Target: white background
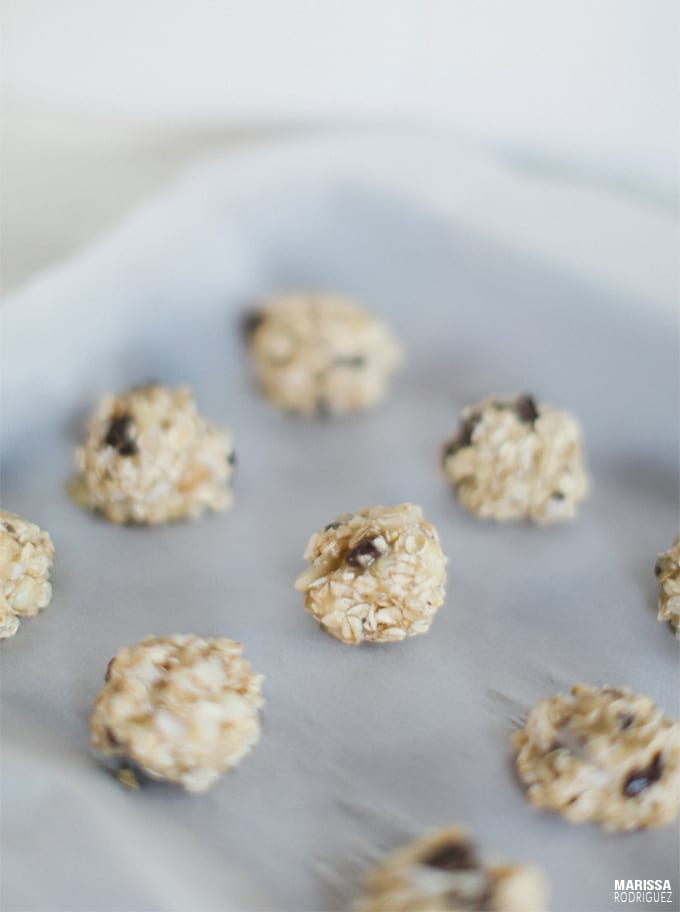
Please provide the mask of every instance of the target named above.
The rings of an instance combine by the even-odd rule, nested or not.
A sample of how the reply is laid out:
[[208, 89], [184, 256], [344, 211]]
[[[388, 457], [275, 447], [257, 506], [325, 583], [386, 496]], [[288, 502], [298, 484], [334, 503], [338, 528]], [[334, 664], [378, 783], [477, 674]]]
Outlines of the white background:
[[358, 0], [4, 0], [4, 98], [13, 108], [37, 105], [48, 110], [132, 116], [146, 123], [244, 126], [350, 122], [404, 122], [446, 126], [458, 134], [521, 155], [565, 165], [591, 176], [668, 194], [674, 192], [677, 171], [679, 3], [666, 0]]

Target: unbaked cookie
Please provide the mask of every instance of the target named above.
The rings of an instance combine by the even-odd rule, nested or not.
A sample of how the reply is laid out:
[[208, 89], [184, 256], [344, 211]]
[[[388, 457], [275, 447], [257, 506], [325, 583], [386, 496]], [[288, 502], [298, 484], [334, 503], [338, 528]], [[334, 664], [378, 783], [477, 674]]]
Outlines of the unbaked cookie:
[[518, 774], [527, 788], [527, 799], [535, 806], [558, 812], [572, 822], [595, 822], [610, 830], [629, 830], [669, 824], [680, 809], [680, 725], [665, 716], [648, 697], [637, 695], [627, 688], [595, 687], [579, 684], [573, 687], [570, 695], [561, 694], [540, 701], [529, 714], [524, 728], [513, 736]]
[[49, 579], [54, 553], [54, 548], [50, 535], [35, 524], [7, 511], [0, 511], [0, 639], [12, 637], [17, 632], [20, 616], [34, 616], [49, 604], [52, 591]]
[[675, 632], [676, 637], [680, 640], [680, 535], [675, 540], [672, 548], [659, 554], [655, 566], [655, 574], [659, 583], [658, 621], [667, 622]]
[[365, 896], [355, 905], [356, 912], [466, 912], [490, 910], [497, 912], [541, 912], [546, 909], [548, 889], [543, 873], [533, 866], [487, 862], [480, 858], [468, 832], [460, 827], [451, 827], [437, 831], [398, 850], [369, 875]]
[[336, 294], [301, 292], [273, 296], [245, 318], [245, 328], [257, 380], [265, 396], [277, 406], [304, 414], [325, 413], [336, 414], [371, 408], [385, 396], [392, 376], [402, 360], [401, 348], [387, 325], [364, 310], [354, 301]]
[[295, 587], [305, 593], [305, 607], [326, 631], [346, 643], [355, 644], [365, 641], [392, 642], [428, 631], [435, 613], [445, 599], [446, 563], [435, 528], [425, 520], [420, 507], [407, 503], [392, 507], [377, 506], [364, 508], [355, 514], [343, 514], [311, 536], [303, 556], [312, 564], [297, 577]]
[[547, 523], [574, 518], [578, 503], [587, 495], [588, 482], [583, 460], [580, 427], [571, 415], [534, 400], [530, 395], [515, 397], [496, 397], [487, 399], [465, 410], [456, 434], [444, 447], [442, 463], [444, 475], [455, 488], [464, 507], [479, 516], [503, 520], [530, 519], [538, 523]]
[[[202, 792], [209, 788], [224, 771], [238, 764], [258, 740], [260, 731], [258, 711], [263, 704], [261, 693], [262, 679], [242, 656], [242, 645], [230, 639], [176, 635], [167, 637], [148, 637], [135, 646], [124, 648], [109, 663], [104, 686], [96, 701], [91, 722], [91, 745], [105, 755], [130, 761], [151, 778], [177, 783], [190, 792]], [[123, 765], [121, 777], [124, 781], [128, 772]]]
[[114, 523], [159, 523], [187, 517], [195, 517], [207, 510], [225, 510], [232, 505], [231, 481], [235, 459], [230, 434], [213, 426], [198, 414], [191, 391], [184, 387], [172, 390], [159, 385], [148, 385], [120, 395], [105, 395], [89, 421], [85, 445], [76, 451], [76, 461], [82, 474], [71, 488], [73, 496], [86, 506], [97, 509]]

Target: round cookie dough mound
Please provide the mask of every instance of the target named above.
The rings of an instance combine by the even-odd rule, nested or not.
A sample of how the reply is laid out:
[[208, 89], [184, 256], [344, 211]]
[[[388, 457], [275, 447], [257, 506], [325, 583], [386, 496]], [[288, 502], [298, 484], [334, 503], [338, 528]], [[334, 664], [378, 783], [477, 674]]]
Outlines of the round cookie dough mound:
[[346, 643], [355, 644], [365, 641], [392, 642], [428, 631], [437, 610], [445, 599], [446, 563], [435, 528], [424, 519], [421, 508], [409, 503], [393, 507], [375, 506], [361, 509], [357, 514], [344, 514], [310, 537], [304, 556], [311, 564], [296, 580], [296, 588], [305, 593], [305, 607], [326, 631]]
[[469, 910], [493, 910], [497, 912], [540, 912], [547, 907], [547, 881], [537, 868], [519, 864], [486, 863], [480, 859], [467, 831], [457, 826], [433, 833], [398, 850], [369, 875], [366, 893], [355, 907], [356, 912], [465, 912]]
[[264, 395], [275, 405], [304, 414], [326, 413], [337, 414], [370, 408], [384, 398], [392, 376], [402, 359], [401, 349], [387, 325], [364, 310], [353, 301], [337, 294], [300, 292], [275, 296], [246, 318], [246, 330], [256, 376]]
[[238, 764], [258, 740], [260, 731], [258, 711], [263, 704], [261, 693], [262, 677], [254, 673], [242, 654], [242, 645], [229, 639], [176, 635], [167, 637], [148, 637], [135, 646], [124, 648], [110, 661], [106, 674], [106, 683], [96, 701], [91, 722], [91, 745], [107, 756], [119, 757], [132, 762], [151, 778], [177, 783], [192, 792], [202, 792], [209, 788], [224, 771]]
[[573, 687], [570, 695], [561, 694], [540, 701], [529, 714], [524, 728], [513, 736], [518, 774], [527, 788], [528, 799], [533, 805], [558, 812], [572, 822], [595, 822], [610, 830], [632, 830], [671, 823], [680, 808], [680, 725], [666, 717], [648, 697], [638, 695], [625, 688], [595, 687], [579, 684]]
[[76, 461], [82, 474], [72, 489], [73, 496], [86, 506], [98, 509], [113, 523], [160, 523], [187, 517], [195, 517], [207, 510], [221, 511], [230, 507], [233, 499], [230, 486], [235, 460], [229, 433], [215, 428], [197, 413], [196, 407], [191, 391], [183, 386], [173, 391], [158, 384], [133, 389], [124, 395], [105, 395], [89, 421], [85, 445], [76, 451]]
[[444, 475], [457, 490], [459, 498], [465, 508], [481, 517], [508, 520], [530, 519], [538, 523], [547, 523], [574, 518], [578, 503], [587, 495], [588, 483], [583, 461], [580, 426], [572, 416], [542, 403], [538, 404], [528, 394], [513, 398], [490, 398], [464, 410], [458, 433], [445, 445], [442, 462]]
[[54, 553], [54, 547], [49, 534], [34, 524], [10, 512], [0, 510], [0, 639], [12, 637], [17, 632], [20, 616], [34, 616], [49, 604], [52, 591], [49, 579]]
[[659, 555], [655, 565], [655, 572], [659, 585], [658, 620], [662, 622], [667, 622], [675, 632], [676, 637], [680, 640], [680, 536], [677, 536], [671, 549]]

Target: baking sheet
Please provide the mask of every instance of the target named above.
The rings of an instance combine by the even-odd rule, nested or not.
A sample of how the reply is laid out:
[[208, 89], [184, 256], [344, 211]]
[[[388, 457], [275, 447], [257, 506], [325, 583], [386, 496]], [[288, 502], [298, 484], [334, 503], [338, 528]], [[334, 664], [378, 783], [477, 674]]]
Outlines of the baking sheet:
[[[668, 629], [655, 621], [654, 559], [678, 531], [677, 340], [671, 319], [641, 300], [594, 284], [496, 241], [413, 190], [411, 177], [424, 164], [418, 155], [386, 145], [382, 153], [402, 157], [401, 178], [379, 182], [342, 143], [313, 144], [205, 167], [99, 245], [5, 303], [3, 315], [2, 502], [50, 531], [56, 546], [53, 602], [40, 618], [23, 621], [15, 639], [2, 643], [2, 900], [7, 910], [342, 910], [356, 897], [367, 868], [397, 844], [441, 823], [462, 822], [474, 829], [488, 854], [539, 863], [552, 879], [552, 910], [613, 910], [614, 878], [669, 878], [678, 909], [678, 829], [612, 836], [529, 808], [513, 776], [507, 741], [515, 723], [535, 701], [579, 681], [623, 683], [652, 696], [671, 716], [680, 717], [678, 646]], [[245, 763], [202, 797], [157, 784], [130, 794], [97, 766], [88, 749], [88, 716], [111, 655], [146, 635], [175, 632], [228, 636], [241, 640], [254, 667], [266, 676], [262, 740]], [[101, 393], [149, 380], [190, 384], [205, 415], [233, 430], [240, 465], [233, 512], [159, 529], [116, 528], [76, 507], [65, 493], [84, 419]], [[238, 330], [238, 315], [262, 293], [310, 285], [353, 293], [392, 322], [410, 355], [388, 402], [373, 413], [339, 420], [303, 421], [272, 411], [251, 388]], [[394, 645], [350, 648], [322, 634], [292, 587], [308, 535], [342, 511], [405, 500], [421, 503], [450, 559], [448, 595], [429, 635]], [[463, 406], [490, 393], [522, 390], [573, 412], [582, 419], [594, 490], [575, 524], [550, 529], [487, 524], [465, 514], [436, 473], [439, 449]], [[443, 167], [429, 178], [451, 186], [466, 175]], [[478, 207], [494, 205], [480, 192]]]

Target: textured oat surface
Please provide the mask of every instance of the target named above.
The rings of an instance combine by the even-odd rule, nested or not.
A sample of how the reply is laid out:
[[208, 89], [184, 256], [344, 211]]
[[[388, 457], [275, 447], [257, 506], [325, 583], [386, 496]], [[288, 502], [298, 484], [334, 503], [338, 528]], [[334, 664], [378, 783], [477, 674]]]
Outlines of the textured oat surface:
[[571, 822], [595, 822], [611, 830], [629, 830], [668, 824], [675, 818], [680, 807], [680, 725], [664, 715], [647, 696], [638, 695], [626, 688], [596, 687], [580, 684], [573, 687], [570, 695], [561, 694], [540, 701], [529, 714], [524, 728], [513, 736], [518, 773], [526, 787], [529, 801], [536, 806], [559, 812]]
[[675, 632], [676, 637], [680, 640], [680, 536], [677, 536], [671, 549], [659, 554], [655, 567], [655, 574], [658, 580], [659, 588], [658, 611], [658, 621], [667, 622]]
[[107, 395], [102, 398], [88, 424], [86, 443], [76, 451], [76, 461], [82, 474], [72, 486], [72, 494], [81, 504], [98, 509], [114, 523], [159, 523], [198, 515], [207, 510], [225, 510], [233, 504], [230, 482], [233, 473], [234, 455], [229, 433], [216, 428], [199, 415], [191, 391], [183, 386], [173, 391], [156, 384], [134, 389], [122, 395]]
[[305, 593], [305, 607], [327, 632], [346, 643], [355, 644], [365, 641], [392, 642], [428, 631], [437, 610], [445, 600], [446, 560], [442, 552], [436, 530], [424, 518], [420, 507], [407, 503], [392, 507], [375, 506], [361, 509], [357, 514], [342, 514], [311, 537], [303, 554], [311, 565], [296, 579], [296, 588]]
[[469, 833], [461, 827], [450, 827], [432, 833], [399, 849], [371, 873], [367, 881], [365, 896], [355, 905], [356, 912], [467, 912], [472, 910], [502, 912], [543, 912], [547, 907], [547, 881], [539, 870], [529, 865], [492, 863], [481, 859]]
[[588, 482], [583, 460], [580, 427], [573, 417], [527, 395], [514, 397], [492, 397], [466, 409], [455, 436], [445, 445], [442, 462], [444, 474], [457, 491], [461, 503], [470, 511], [482, 517], [506, 520], [530, 519], [538, 523], [549, 523], [573, 518], [577, 507], [587, 494]]
[[0, 510], [0, 639], [12, 637], [17, 632], [20, 616], [34, 616], [49, 604], [52, 592], [49, 578], [54, 554], [54, 548], [50, 535], [35, 524], [7, 511]]
[[91, 743], [104, 754], [133, 762], [151, 778], [177, 783], [189, 791], [200, 792], [210, 787], [222, 772], [238, 764], [258, 740], [260, 729], [258, 711], [263, 704], [261, 693], [262, 677], [254, 673], [242, 654], [242, 646], [230, 639], [176, 635], [168, 637], [148, 637], [137, 645], [122, 649], [108, 665], [105, 685], [96, 701], [91, 721]]
[[305, 414], [322, 413], [343, 413], [372, 407], [385, 396], [392, 376], [402, 360], [401, 349], [389, 327], [352, 300], [333, 293], [300, 292], [279, 295], [267, 300], [247, 318], [246, 329], [256, 377], [265, 396], [276, 405]]

